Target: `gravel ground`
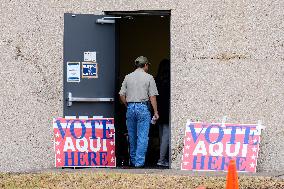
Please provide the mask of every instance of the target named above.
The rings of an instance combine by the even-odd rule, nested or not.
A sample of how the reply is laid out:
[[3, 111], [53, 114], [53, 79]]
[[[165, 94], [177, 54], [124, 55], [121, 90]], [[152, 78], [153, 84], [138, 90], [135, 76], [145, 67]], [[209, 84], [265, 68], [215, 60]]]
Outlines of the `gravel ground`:
[[[225, 173], [209, 173], [196, 172], [192, 173], [172, 170], [156, 170], [142, 169], [138, 170], [126, 169], [76, 169], [77, 170], [69, 169], [57, 169], [53, 170], [48, 170], [43, 172], [27, 173], [4, 173], [0, 174], [0, 188], [184, 188], [193, 189], [201, 185], [205, 186], [208, 188], [225, 188], [226, 180]], [[249, 189], [284, 189], [284, 179], [279, 177], [271, 176], [261, 176], [256, 174], [256, 176], [246, 175], [241, 174], [239, 177], [240, 188]]]

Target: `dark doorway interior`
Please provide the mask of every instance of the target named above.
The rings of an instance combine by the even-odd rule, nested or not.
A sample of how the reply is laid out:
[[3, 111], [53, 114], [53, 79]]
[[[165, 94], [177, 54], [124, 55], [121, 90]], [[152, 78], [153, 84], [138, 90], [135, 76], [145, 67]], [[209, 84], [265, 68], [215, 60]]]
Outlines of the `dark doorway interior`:
[[[114, 15], [122, 17], [116, 21], [117, 43], [117, 62], [118, 62], [117, 66], [116, 95], [118, 92], [125, 75], [135, 70], [134, 69], [134, 61], [137, 57], [142, 55], [147, 57], [151, 63], [149, 73], [155, 77], [157, 76], [159, 65], [164, 58], [170, 60], [170, 15], [147, 15], [123, 14], [124, 15]], [[115, 104], [116, 145], [117, 149], [116, 148], [117, 164], [118, 166], [127, 165], [129, 156], [128, 151], [127, 132], [125, 116], [126, 111], [125, 107], [121, 104], [117, 95]], [[146, 159], [146, 166], [151, 167], [155, 166], [159, 157], [159, 146], [160, 142], [159, 137], [159, 125], [151, 125], [149, 137], [149, 142]], [[166, 91], [170, 94], [170, 90]], [[169, 103], [170, 99], [168, 99]]]

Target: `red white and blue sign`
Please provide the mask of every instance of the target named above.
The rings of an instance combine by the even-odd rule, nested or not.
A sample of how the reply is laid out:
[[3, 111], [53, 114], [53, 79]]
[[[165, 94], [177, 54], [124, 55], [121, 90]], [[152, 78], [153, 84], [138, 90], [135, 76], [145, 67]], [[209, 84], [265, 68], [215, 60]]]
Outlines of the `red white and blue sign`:
[[53, 120], [54, 137], [55, 157], [55, 166], [58, 167], [116, 167], [115, 148], [115, 139], [114, 118], [99, 118], [75, 119], [57, 118]]
[[188, 121], [186, 128], [181, 168], [182, 170], [205, 171], [227, 171], [230, 159], [235, 159], [238, 172], [256, 172], [257, 160], [259, 149], [261, 130], [262, 126], [258, 124], [236, 124], [208, 123], [192, 122]]

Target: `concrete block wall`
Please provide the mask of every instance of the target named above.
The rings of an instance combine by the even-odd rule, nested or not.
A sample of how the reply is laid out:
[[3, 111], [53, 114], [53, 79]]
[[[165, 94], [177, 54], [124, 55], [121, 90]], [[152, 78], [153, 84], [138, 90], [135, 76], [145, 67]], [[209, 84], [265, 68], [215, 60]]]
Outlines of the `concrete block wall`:
[[131, 1], [127, 0], [81, 0], [73, 1], [45, 0], [41, 1], [15, 0], [2, 0], [0, 6], [0, 67], [1, 86], [0, 95], [1, 126], [0, 135], [0, 172], [11, 172], [38, 170], [54, 167], [54, 160], [52, 126], [52, 117], [62, 115], [62, 96], [63, 26], [63, 16], [65, 12], [101, 14], [105, 10], [125, 11], [130, 10], [172, 10], [171, 23], [171, 61], [172, 79], [171, 84], [172, 168], [179, 169], [183, 142], [183, 136], [186, 122], [188, 118], [206, 121], [220, 121], [225, 114], [230, 122], [243, 123], [254, 123], [260, 119], [267, 128], [263, 133], [260, 155], [258, 162], [258, 171], [279, 171], [284, 170], [284, 144], [283, 135], [284, 113], [283, 89], [284, 77], [284, 1], [278, 0], [271, 1], [215, 0], [211, 1], [163, 0], [154, 1], [146, 0]]

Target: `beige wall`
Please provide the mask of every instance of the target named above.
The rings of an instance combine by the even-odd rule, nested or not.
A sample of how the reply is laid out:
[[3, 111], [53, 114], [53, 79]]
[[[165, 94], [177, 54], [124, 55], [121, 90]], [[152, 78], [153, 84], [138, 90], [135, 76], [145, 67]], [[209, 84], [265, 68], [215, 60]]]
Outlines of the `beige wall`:
[[67, 12], [102, 14], [102, 10], [143, 10], [172, 9], [171, 26], [171, 40], [172, 90], [171, 97], [173, 168], [179, 168], [180, 164], [183, 136], [186, 119], [191, 118], [198, 118], [207, 122], [220, 120], [224, 115], [228, 116], [230, 122], [245, 123], [253, 123], [260, 119], [267, 128], [264, 132], [258, 164], [258, 171], [280, 171], [284, 169], [284, 130], [282, 126], [284, 122], [284, 95], [283, 91], [284, 79], [284, 11], [284, 1], [280, 0], [269, 1], [259, 0], [244, 1], [240, 0], [214, 0], [210, 1], [164, 0], [151, 1], [147, 0], [128, 1], [124, 0], [101, 0], [51, 1], [2, 0], [0, 7], [1, 16], [0, 29], [0, 54], [1, 76], [0, 105], [1, 116], [0, 147], [0, 171], [28, 171], [53, 167], [54, 159], [51, 121], [53, 116], [62, 116], [62, 78], [63, 14]]

